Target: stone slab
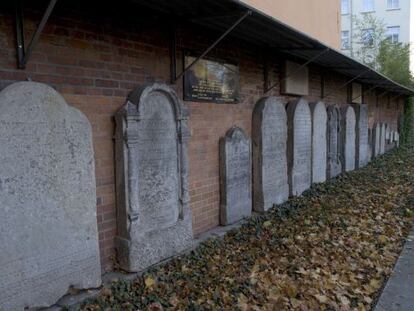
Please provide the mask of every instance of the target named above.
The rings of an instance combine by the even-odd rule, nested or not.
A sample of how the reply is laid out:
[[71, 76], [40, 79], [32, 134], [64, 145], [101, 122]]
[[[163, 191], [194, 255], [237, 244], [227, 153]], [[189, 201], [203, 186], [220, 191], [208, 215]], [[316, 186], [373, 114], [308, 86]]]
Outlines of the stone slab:
[[311, 112], [307, 101], [301, 98], [300, 100], [289, 102], [287, 109], [288, 121], [288, 174], [290, 190], [290, 195], [295, 196], [301, 195], [306, 190], [310, 188], [311, 182], [311, 173], [312, 165], [311, 161], [312, 153], [312, 129]]
[[342, 146], [343, 150], [341, 154], [342, 168], [344, 172], [351, 171], [355, 169], [355, 158], [356, 148], [355, 144], [356, 140], [356, 118], [354, 110], [352, 106], [347, 106], [342, 109], [342, 129], [343, 127], [342, 135], [342, 139], [343, 143]]
[[78, 110], [67, 105], [64, 99], [52, 88], [44, 84], [32, 82], [19, 82], [6, 87], [0, 94], [0, 177], [0, 310], [22, 310], [26, 308], [46, 307], [54, 303], [67, 292], [70, 286], [81, 289], [98, 287], [101, 283], [101, 275], [96, 214], [96, 191], [91, 127], [86, 117]]
[[367, 165], [370, 160], [370, 154], [368, 128], [368, 106], [365, 104], [356, 105], [356, 155], [355, 153], [356, 161], [356, 168], [361, 168]]
[[260, 212], [266, 211], [271, 208], [274, 204], [280, 204], [286, 201], [289, 195], [289, 190], [287, 172], [287, 159], [286, 155], [287, 141], [287, 119], [285, 107], [286, 102], [284, 98], [278, 97], [262, 98], [256, 105], [253, 113], [252, 128], [253, 170], [253, 202], [254, 210]]
[[381, 126], [379, 123], [375, 123], [372, 130], [372, 158], [373, 158], [377, 157], [380, 153], [380, 148], [381, 130]]
[[116, 115], [116, 152], [117, 208], [118, 234], [116, 240], [119, 261], [122, 268], [128, 271], [140, 271], [165, 259], [175, 255], [192, 246], [193, 237], [192, 230], [192, 220], [189, 205], [188, 182], [188, 147], [189, 131], [187, 127], [188, 112], [176, 95], [169, 87], [163, 84], [154, 84], [138, 88], [129, 95], [127, 102], [124, 106]]
[[328, 119], [327, 158], [327, 179], [333, 178], [340, 174], [342, 171], [341, 156], [342, 148], [341, 119], [340, 109], [336, 105], [332, 105], [327, 108], [328, 115]]
[[220, 217], [220, 224], [227, 225], [237, 222], [246, 217], [251, 216], [252, 210], [251, 179], [252, 164], [251, 157], [251, 141], [240, 127], [234, 127], [227, 131], [226, 135], [220, 139]]
[[327, 113], [325, 104], [322, 102], [317, 102], [310, 105], [312, 116], [312, 183], [320, 183], [326, 181], [327, 159]]
[[379, 154], [383, 154], [385, 153], [386, 139], [386, 127], [387, 127], [385, 123], [381, 123], [380, 128], [380, 139], [379, 150]]

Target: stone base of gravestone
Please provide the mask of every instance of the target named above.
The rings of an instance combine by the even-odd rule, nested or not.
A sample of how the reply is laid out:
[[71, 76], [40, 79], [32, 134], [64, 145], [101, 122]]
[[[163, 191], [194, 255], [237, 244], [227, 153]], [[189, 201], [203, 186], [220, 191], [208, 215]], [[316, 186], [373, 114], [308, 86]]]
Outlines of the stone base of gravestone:
[[86, 117], [78, 110], [67, 105], [64, 99], [52, 88], [43, 84], [31, 82], [19, 82], [6, 87], [0, 94], [0, 279], [0, 310], [22, 310], [26, 308], [46, 307], [53, 304], [72, 287], [82, 289], [98, 287], [101, 283], [101, 274], [96, 215], [96, 191], [91, 127]]
[[327, 114], [325, 105], [323, 102], [321, 102], [310, 104], [312, 116], [312, 183], [320, 183], [326, 181], [327, 159]]
[[246, 217], [250, 217], [252, 210], [251, 181], [251, 143], [242, 129], [237, 127], [233, 127], [226, 133], [225, 137], [220, 139], [220, 217], [220, 224], [227, 225], [237, 222]]
[[193, 241], [191, 212], [189, 206], [188, 183], [188, 155], [187, 146], [189, 135], [187, 124], [188, 112], [176, 95], [170, 88], [162, 84], [154, 84], [147, 87], [136, 89], [129, 97], [127, 103], [116, 115], [116, 157], [118, 226], [117, 245], [118, 258], [122, 268], [128, 271], [139, 271], [177, 254], [192, 246]]
[[287, 173], [287, 160], [286, 155], [287, 133], [287, 119], [285, 107], [285, 99], [276, 97], [268, 97], [260, 100], [256, 105], [253, 113], [252, 128], [253, 152], [253, 202], [254, 210], [260, 212], [266, 211], [276, 204], [280, 204], [284, 202], [288, 199], [289, 191]]
[[290, 190], [290, 195], [294, 196], [301, 195], [306, 190], [310, 188], [311, 182], [311, 173], [312, 165], [311, 161], [312, 147], [312, 126], [310, 109], [307, 101], [303, 99], [290, 102], [287, 107], [288, 123], [288, 174]]

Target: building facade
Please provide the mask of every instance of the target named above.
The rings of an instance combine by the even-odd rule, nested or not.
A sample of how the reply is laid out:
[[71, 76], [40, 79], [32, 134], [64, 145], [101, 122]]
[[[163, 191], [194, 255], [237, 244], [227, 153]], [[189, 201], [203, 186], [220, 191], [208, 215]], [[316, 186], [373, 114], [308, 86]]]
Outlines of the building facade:
[[[413, 41], [413, 31], [412, 12], [413, 8], [410, 0], [341, 0], [341, 50], [348, 55], [352, 57], [356, 56], [358, 50], [364, 42], [359, 42], [361, 38], [357, 38], [356, 19], [362, 20], [369, 15], [373, 16], [384, 23], [386, 33], [385, 36], [395, 43], [406, 43], [411, 44]], [[367, 43], [370, 41], [370, 31], [374, 31], [372, 28], [362, 29], [366, 31]], [[412, 64], [412, 53], [411, 51], [410, 59]]]
[[340, 9], [340, 0], [298, 0], [284, 1], [262, 0], [241, 0], [245, 3], [295, 28], [317, 39], [331, 47], [339, 49], [341, 40], [340, 35], [341, 26]]

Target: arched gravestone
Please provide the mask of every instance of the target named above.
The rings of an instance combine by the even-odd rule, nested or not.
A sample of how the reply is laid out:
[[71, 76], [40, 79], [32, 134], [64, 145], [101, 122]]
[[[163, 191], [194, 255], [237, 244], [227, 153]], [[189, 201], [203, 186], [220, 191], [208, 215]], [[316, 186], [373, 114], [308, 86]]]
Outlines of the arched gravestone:
[[220, 224], [225, 225], [232, 224], [242, 219], [251, 215], [252, 207], [251, 184], [251, 143], [242, 129], [238, 127], [234, 127], [227, 131], [226, 136], [220, 139], [220, 217]]
[[64, 99], [52, 88], [44, 84], [31, 82], [19, 82], [6, 87], [0, 94], [0, 290], [0, 310], [22, 310], [26, 307], [31, 308], [48, 306], [55, 303], [72, 286], [79, 289], [97, 287], [101, 285], [101, 276], [96, 215], [96, 192], [91, 127], [86, 117], [78, 110], [67, 105]]
[[320, 183], [326, 181], [327, 159], [327, 116], [326, 107], [323, 102], [318, 102], [310, 105], [311, 109], [312, 117], [312, 183]]
[[361, 104], [356, 106], [356, 121], [357, 125], [356, 132], [356, 167], [361, 168], [367, 165], [369, 161], [370, 156], [369, 155], [368, 126], [368, 106], [365, 104]]
[[188, 167], [187, 144], [189, 137], [189, 132], [186, 124], [188, 116], [188, 112], [176, 95], [170, 88], [162, 84], [155, 84], [133, 90], [122, 109], [116, 114], [116, 156], [118, 228], [117, 245], [118, 256], [122, 268], [129, 271], [139, 271], [160, 261], [184, 250], [192, 245], [192, 223], [189, 205], [188, 184]]
[[343, 137], [342, 142], [343, 140], [342, 148], [343, 148], [341, 160], [342, 162], [342, 169], [346, 172], [351, 171], [355, 169], [355, 158], [356, 146], [355, 148], [356, 136], [355, 130], [356, 128], [356, 119], [354, 110], [351, 106], [347, 106], [342, 109], [342, 126], [343, 132], [342, 130]]
[[381, 136], [380, 134], [381, 130], [381, 126], [379, 123], [375, 123], [372, 130], [373, 135], [372, 140], [372, 156], [373, 158], [377, 157], [380, 153], [380, 142]]
[[380, 139], [379, 152], [380, 154], [384, 154], [385, 152], [385, 147], [386, 137], [385, 139], [386, 131], [386, 124], [384, 123], [383, 122], [380, 126]]
[[327, 110], [328, 114], [328, 135], [327, 144], [328, 148], [327, 153], [327, 179], [332, 178], [340, 174], [342, 170], [342, 167], [340, 159], [342, 149], [341, 144], [342, 139], [341, 134], [340, 109], [336, 106], [329, 106]]
[[253, 112], [252, 129], [253, 151], [253, 205], [255, 210], [260, 212], [268, 210], [275, 204], [280, 204], [287, 200], [289, 195], [289, 190], [287, 174], [287, 160], [286, 155], [287, 133], [287, 119], [285, 107], [285, 100], [277, 97], [269, 97], [267, 98], [262, 98], [256, 105]]
[[311, 175], [312, 131], [311, 112], [307, 101], [303, 99], [290, 102], [287, 109], [288, 121], [288, 174], [290, 190], [290, 195], [295, 196], [301, 194], [311, 186]]

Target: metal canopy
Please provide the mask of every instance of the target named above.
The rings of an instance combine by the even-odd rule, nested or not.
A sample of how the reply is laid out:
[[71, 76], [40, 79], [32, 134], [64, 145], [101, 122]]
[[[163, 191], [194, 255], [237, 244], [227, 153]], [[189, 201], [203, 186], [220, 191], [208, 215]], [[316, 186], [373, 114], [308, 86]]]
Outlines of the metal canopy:
[[251, 9], [252, 14], [230, 32], [228, 36], [271, 51], [284, 53], [306, 61], [312, 60], [312, 63], [328, 68], [333, 71], [352, 78], [356, 77], [355, 81], [366, 84], [375, 85], [389, 92], [394, 92], [407, 95], [413, 95], [414, 91], [393, 81], [358, 61], [347, 56], [337, 50], [330, 48], [320, 58], [318, 56], [329, 47], [317, 40], [245, 4], [238, 0], [127, 0], [129, 2], [151, 10], [160, 15], [193, 23], [206, 28], [222, 32], [232, 26], [237, 18]]

